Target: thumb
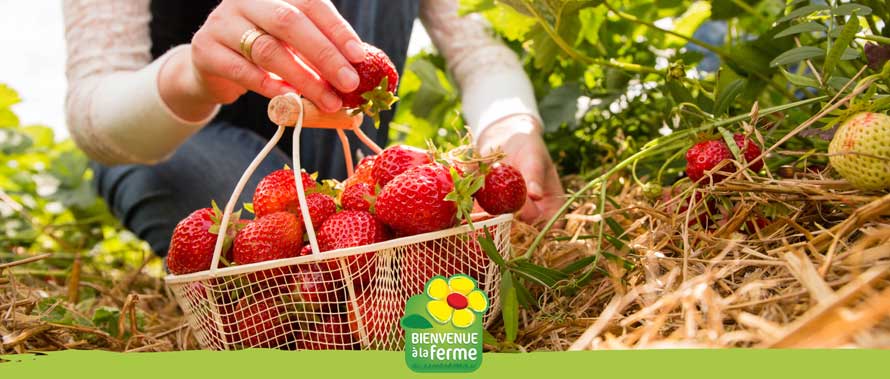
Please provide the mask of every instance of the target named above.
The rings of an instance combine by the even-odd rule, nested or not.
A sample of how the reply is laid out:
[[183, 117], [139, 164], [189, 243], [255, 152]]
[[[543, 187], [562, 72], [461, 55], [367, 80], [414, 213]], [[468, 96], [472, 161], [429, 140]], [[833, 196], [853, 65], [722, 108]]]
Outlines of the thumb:
[[525, 178], [527, 191], [527, 196], [534, 201], [540, 201], [545, 195], [544, 189], [542, 184], [546, 177], [546, 167], [539, 161], [537, 157], [532, 156], [527, 158], [523, 163], [520, 168]]

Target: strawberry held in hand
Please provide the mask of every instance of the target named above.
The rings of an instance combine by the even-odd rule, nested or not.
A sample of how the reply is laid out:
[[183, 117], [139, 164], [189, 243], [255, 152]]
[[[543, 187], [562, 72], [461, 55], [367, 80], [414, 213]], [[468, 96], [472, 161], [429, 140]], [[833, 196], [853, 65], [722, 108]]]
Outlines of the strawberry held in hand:
[[509, 165], [501, 163], [494, 163], [485, 175], [484, 184], [474, 195], [474, 197], [481, 207], [489, 214], [494, 215], [513, 213], [521, 209], [526, 202], [527, 192], [525, 180], [520, 172], [515, 168]]
[[[687, 166], [686, 171], [687, 175], [693, 182], [697, 182], [706, 176], [706, 172], [711, 171], [724, 161], [733, 159], [733, 153], [722, 139], [718, 139], [699, 142], [690, 148], [686, 153]], [[758, 159], [761, 153], [761, 148], [752, 140], [741, 134], [735, 134], [733, 138], [742, 155], [747, 162], [753, 162], [750, 167], [751, 170], [758, 171], [763, 168], [763, 161]], [[713, 184], [726, 179], [727, 175], [712, 172]], [[729, 163], [724, 163], [720, 171], [729, 173], [735, 171], [736, 167]]]
[[412, 235], [441, 230], [452, 226], [457, 222], [457, 202], [445, 199], [455, 188], [450, 169], [439, 163], [431, 163], [412, 168], [397, 176], [383, 188], [377, 198], [375, 206], [378, 218], [400, 235]]
[[[171, 273], [178, 275], [186, 274], [210, 269], [220, 224], [222, 218], [222, 214], [214, 202], [214, 207], [196, 210], [178, 223], [173, 232], [167, 258], [167, 266]], [[223, 246], [223, 255], [229, 257], [232, 240], [241, 224], [237, 213], [232, 216], [233, 221], [228, 228], [227, 236]]]
[[[253, 202], [253, 206], [256, 217], [260, 218], [266, 215], [281, 211], [286, 211], [299, 214], [300, 210], [293, 170], [287, 169], [280, 169], [272, 172], [262, 179], [259, 183], [254, 193]], [[316, 187], [317, 183], [309, 174], [301, 170], [300, 172], [303, 186], [305, 190]]]
[[239, 232], [235, 240], [233, 258], [237, 264], [247, 264], [271, 260], [295, 257], [299, 255], [302, 247], [303, 229], [302, 221], [295, 215], [288, 212], [277, 212], [258, 219], [250, 223]]
[[423, 150], [408, 146], [397, 145], [386, 148], [378, 157], [373, 164], [372, 175], [376, 184], [382, 188], [391, 180], [400, 174], [411, 168], [425, 164], [431, 163], [429, 154]]
[[365, 60], [352, 64], [359, 76], [359, 85], [355, 90], [349, 93], [343, 93], [335, 89], [342, 99], [345, 108], [359, 108], [379, 124], [379, 111], [390, 110], [392, 106], [398, 99], [395, 94], [399, 78], [398, 73], [394, 65], [387, 55], [375, 46], [365, 43]]

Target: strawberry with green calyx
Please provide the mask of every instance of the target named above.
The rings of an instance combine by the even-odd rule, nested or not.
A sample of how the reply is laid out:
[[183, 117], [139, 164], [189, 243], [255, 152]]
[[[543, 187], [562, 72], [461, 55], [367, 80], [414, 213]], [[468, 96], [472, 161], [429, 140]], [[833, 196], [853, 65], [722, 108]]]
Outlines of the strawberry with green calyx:
[[[171, 273], [178, 275], [186, 274], [210, 269], [214, 250], [222, 219], [222, 213], [215, 202], [212, 202], [212, 208], [204, 208], [195, 211], [177, 224], [172, 235], [167, 258], [167, 266]], [[239, 212], [234, 212], [231, 218], [224, 242], [220, 259], [224, 266], [228, 264], [227, 257], [231, 257], [232, 242], [240, 229], [244, 227]]]
[[837, 130], [829, 146], [829, 160], [831, 164], [841, 175], [845, 179], [857, 188], [864, 190], [877, 190], [890, 189], [890, 116], [881, 113], [867, 112], [861, 112], [845, 120]]
[[379, 125], [379, 112], [392, 109], [392, 105], [399, 99], [395, 95], [399, 78], [398, 73], [394, 65], [387, 55], [375, 46], [365, 43], [365, 60], [352, 64], [359, 76], [359, 84], [356, 89], [346, 94], [335, 89], [341, 98], [345, 108], [356, 108], [356, 112], [363, 112], [375, 120], [375, 125]]
[[235, 239], [233, 257], [237, 264], [249, 264], [264, 261], [296, 257], [300, 252], [302, 246], [303, 226], [299, 218], [290, 212], [277, 212], [257, 219], [250, 223], [240, 231]]

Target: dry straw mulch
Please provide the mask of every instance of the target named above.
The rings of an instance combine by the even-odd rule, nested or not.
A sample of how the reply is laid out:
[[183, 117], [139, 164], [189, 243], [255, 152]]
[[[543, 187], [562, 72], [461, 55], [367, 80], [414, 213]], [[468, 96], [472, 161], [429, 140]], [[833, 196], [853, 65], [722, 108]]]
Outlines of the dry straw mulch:
[[[562, 286], [552, 289], [530, 286], [541, 308], [521, 311], [518, 345], [524, 351], [553, 350], [706, 347], [867, 347], [890, 348], [890, 195], [863, 193], [816, 173], [798, 173], [788, 179], [745, 177], [710, 186], [679, 186], [658, 200], [647, 199], [632, 181], [613, 181], [609, 188], [615, 194], [602, 214], [618, 223], [625, 232], [619, 236], [610, 228], [602, 228], [622, 243], [598, 242], [602, 217], [596, 208], [597, 194], [573, 206], [562, 228], [552, 231], [532, 260], [556, 269], [600, 251], [610, 257], [597, 260], [595, 273], [573, 292]], [[173, 298], [165, 291], [162, 278], [148, 276], [139, 268], [120, 278], [79, 278], [76, 270], [60, 284], [25, 275], [18, 271], [46, 255], [0, 265], [0, 354], [70, 349], [101, 349], [119, 351], [162, 351], [198, 348]], [[45, 316], [61, 307], [71, 314], [85, 317], [101, 305], [121, 309], [116, 336], [98, 328], [46, 321]], [[514, 252], [522, 253], [537, 233], [533, 227], [516, 222], [514, 229]], [[87, 286], [102, 294], [87, 309], [72, 306], [73, 288]], [[39, 309], [38, 303], [52, 295], [64, 298]], [[138, 311], [145, 317], [143, 329], [132, 328]]]
[[[603, 239], [602, 251], [618, 256], [634, 266], [612, 259], [600, 259], [597, 264], [610, 275], [601, 275], [570, 296], [561, 296], [560, 290], [538, 290], [541, 310], [522, 312], [519, 343], [525, 350], [565, 350], [704, 347], [832, 348], [837, 347], [890, 348], [890, 195], [860, 193], [841, 182], [811, 172], [794, 174], [791, 179], [746, 178], [698, 187], [688, 186], [653, 202], [642, 195], [639, 186], [624, 185], [614, 203], [607, 203], [604, 215], [620, 222], [624, 230], [619, 248]], [[577, 206], [566, 218], [567, 224], [543, 245], [534, 260], [543, 265], [559, 267], [597, 251], [601, 216], [593, 200]], [[518, 251], [528, 244], [528, 230], [514, 233]]]

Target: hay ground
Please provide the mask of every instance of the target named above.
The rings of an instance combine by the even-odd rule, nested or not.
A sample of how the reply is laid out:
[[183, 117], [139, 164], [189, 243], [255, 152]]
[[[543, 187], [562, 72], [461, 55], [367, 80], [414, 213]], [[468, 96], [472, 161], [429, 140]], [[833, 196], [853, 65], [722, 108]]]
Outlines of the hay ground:
[[[793, 172], [786, 178], [754, 177], [745, 174], [715, 185], [675, 185], [657, 199], [648, 199], [633, 181], [614, 178], [607, 187], [614, 195], [603, 212], [597, 211], [598, 189], [572, 206], [560, 228], [552, 229], [533, 256], [534, 263], [557, 269], [599, 252], [602, 258], [551, 289], [528, 285], [541, 307], [521, 310], [519, 334], [514, 347], [524, 351], [700, 347], [839, 347], [890, 348], [890, 195], [857, 191], [841, 181], [831, 179], [831, 172]], [[146, 274], [143, 265], [120, 277], [79, 277], [77, 266], [62, 280], [46, 280], [27, 273], [27, 266], [49, 256], [26, 257], [0, 266], [0, 354], [37, 352], [64, 349], [100, 349], [118, 351], [163, 351], [199, 348], [172, 296], [165, 289], [162, 278]], [[59, 312], [83, 318], [102, 305], [120, 309], [114, 335], [107, 328], [87, 327], [74, 322], [46, 321]], [[539, 230], [517, 221], [513, 229], [513, 252], [524, 253]], [[65, 302], [86, 286], [100, 294], [88, 309]], [[575, 178], [566, 179], [568, 189], [582, 187]], [[619, 225], [602, 228], [604, 216]], [[491, 333], [502, 339], [502, 326], [497, 326]], [[47, 305], [45, 299], [63, 298]], [[608, 237], [599, 238], [602, 229]]]

